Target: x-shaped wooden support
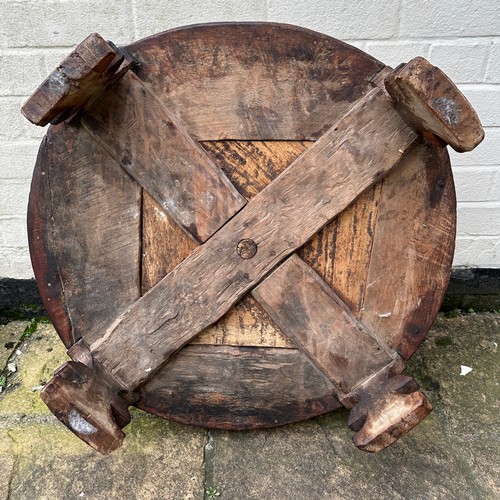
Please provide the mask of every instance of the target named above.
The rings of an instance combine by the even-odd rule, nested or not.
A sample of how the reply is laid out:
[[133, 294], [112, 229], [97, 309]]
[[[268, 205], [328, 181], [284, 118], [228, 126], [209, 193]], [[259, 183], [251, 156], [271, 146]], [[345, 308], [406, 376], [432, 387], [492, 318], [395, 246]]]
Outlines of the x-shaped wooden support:
[[283, 331], [337, 388], [337, 395], [345, 406], [352, 409], [348, 424], [357, 432], [353, 438], [357, 446], [371, 452], [386, 447], [419, 423], [432, 408], [412, 378], [399, 375], [404, 368], [403, 360], [385, 346], [369, 328], [360, 323], [343, 302], [294, 252], [373, 184], [384, 177], [419, 140], [419, 133], [432, 141], [444, 141], [460, 151], [473, 149], [484, 136], [479, 120], [464, 97], [442, 72], [421, 58], [378, 75], [373, 89], [272, 183], [247, 203], [175, 116], [167, 111], [134, 73], [119, 71], [121, 79], [107, 92], [110, 71], [102, 59], [118, 60], [108, 54], [116, 50], [94, 34], [75, 51], [96, 56], [85, 60], [85, 71], [78, 72], [79, 88], [86, 89], [80, 106], [72, 84], [54, 100], [44, 84], [23, 108], [28, 119], [43, 125], [52, 115], [57, 120], [75, 115], [98, 142], [201, 246], [127, 310], [91, 346], [79, 341], [68, 351], [74, 360], [62, 366], [41, 394], [46, 404], [74, 433], [103, 453], [119, 447], [125, 434], [121, 430], [130, 420], [126, 406], [134, 401], [134, 391], [185, 344], [218, 319], [249, 291]]

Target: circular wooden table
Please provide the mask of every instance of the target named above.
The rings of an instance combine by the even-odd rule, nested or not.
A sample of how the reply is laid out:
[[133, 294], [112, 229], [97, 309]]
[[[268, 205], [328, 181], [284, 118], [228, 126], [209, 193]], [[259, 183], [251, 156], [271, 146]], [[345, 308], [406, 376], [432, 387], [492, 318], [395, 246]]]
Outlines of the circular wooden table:
[[[77, 341], [96, 350], [107, 341], [107, 333], [137, 301], [181, 264], [209, 247], [228, 221], [236, 220], [256, 200], [269, 200], [272, 185], [286, 178], [289, 167], [314, 156], [335, 126], [346, 129], [345, 135], [327, 139], [344, 145], [354, 133], [360, 150], [349, 144], [350, 157], [369, 164], [384, 153], [401, 129], [369, 107], [388, 97], [378, 88], [392, 69], [361, 51], [327, 36], [289, 25], [244, 23], [202, 25], [170, 30], [123, 47], [138, 64], [70, 122], [52, 125], [42, 143], [34, 173], [29, 206], [29, 241], [34, 271], [45, 306], [63, 343], [70, 349]], [[317, 220], [313, 234], [296, 241], [292, 226], [308, 223], [309, 213], [299, 211], [279, 231], [279, 237], [290, 242], [295, 271], [270, 279], [267, 271], [236, 298], [234, 306], [199, 333], [194, 329], [177, 351], [134, 390], [134, 406], [162, 417], [211, 428], [248, 429], [271, 427], [305, 419], [339, 408], [360, 382], [378, 371], [370, 365], [373, 352], [364, 352], [368, 367], [355, 366], [334, 347], [357, 342], [355, 337], [346, 340], [340, 324], [324, 324], [323, 311], [307, 293], [317, 289], [341, 308], [330, 317], [341, 317], [369, 339], [359, 350], [377, 349], [391, 361], [388, 376], [398, 375], [423, 340], [435, 318], [448, 283], [454, 247], [456, 202], [447, 148], [428, 134], [424, 139], [412, 136], [405, 147], [390, 154], [395, 167], [374, 175], [366, 184], [348, 176], [341, 182], [362, 184], [334, 218]], [[162, 199], [161, 174], [175, 144], [180, 155], [170, 179], [175, 200]], [[264, 253], [262, 240], [249, 236], [238, 243], [238, 254], [250, 264]], [[287, 323], [291, 317], [300, 330], [311, 312], [298, 310], [316, 307], [322, 327], [314, 326], [313, 339]], [[135, 353], [122, 346], [116, 353], [116, 363], [134, 362]], [[275, 196], [269, 216], [277, 218], [289, 195]], [[206, 297], [223, 293], [215, 272], [212, 285], [207, 281]], [[336, 375], [325, 377], [325, 351]], [[217, 179], [210, 185], [202, 163], [209, 165]], [[329, 170], [341, 179], [343, 162]], [[318, 176], [313, 193], [329, 182]], [[182, 156], [190, 148], [191, 165]], [[347, 375], [357, 373], [356, 384]], [[374, 116], [357, 126], [369, 113]], [[306, 189], [297, 181], [296, 191]], [[331, 196], [317, 203], [329, 204]]]

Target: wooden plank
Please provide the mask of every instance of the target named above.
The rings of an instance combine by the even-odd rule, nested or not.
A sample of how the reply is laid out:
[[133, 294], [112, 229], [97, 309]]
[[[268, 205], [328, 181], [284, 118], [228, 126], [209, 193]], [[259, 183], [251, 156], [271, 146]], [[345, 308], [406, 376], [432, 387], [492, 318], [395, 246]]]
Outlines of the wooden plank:
[[[143, 243], [142, 266], [142, 292], [145, 293], [186, 258], [197, 246], [161, 208], [149, 195], [145, 192], [143, 206]], [[276, 327], [272, 321], [255, 300], [250, 297], [246, 296], [232, 308], [218, 321], [200, 333], [192, 342], [196, 344], [248, 346], [293, 347]]]
[[163, 208], [184, 230], [198, 241], [205, 241], [245, 204], [245, 200], [237, 191], [204, 151], [188, 134], [183, 125], [176, 122], [135, 74], [129, 72], [104, 95], [92, 112], [84, 114], [81, 119], [83, 125], [91, 134], [109, 153]]
[[272, 427], [302, 420], [334, 410], [341, 406], [334, 394], [334, 388], [316, 368], [296, 349], [250, 348], [240, 347], [189, 345], [184, 348], [168, 363], [161, 368], [157, 375], [140, 388], [141, 398], [135, 406], [151, 413], [188, 424], [221, 429], [252, 429]]
[[309, 141], [215, 141], [202, 143], [203, 148], [210, 154], [218, 166], [226, 175], [231, 182], [247, 200], [251, 199], [267, 186], [305, 151], [313, 146], [314, 142]]
[[[52, 201], [49, 178], [46, 174], [49, 167], [48, 151], [50, 147], [49, 141], [53, 131], [49, 129], [47, 136], [42, 140], [33, 174], [29, 199], [27, 224], [28, 228], [28, 238], [31, 261], [41, 299], [45, 308], [55, 327], [58, 334], [66, 347], [70, 347], [77, 339], [72, 329], [69, 310], [64, 297], [63, 282], [57, 257], [53, 247], [54, 242], [52, 238], [53, 222], [51, 218], [52, 211]], [[50, 288], [46, 285], [51, 282]]]
[[84, 129], [60, 124], [50, 128], [42, 146], [35, 169], [35, 182], [30, 193], [30, 218], [29, 238], [34, 270], [46, 308], [54, 322], [62, 339], [68, 347], [81, 337], [90, 342], [97, 340], [116, 315], [117, 311], [138, 299], [140, 295], [140, 251], [141, 197], [140, 188], [105, 151], [96, 144]]
[[446, 149], [427, 143], [417, 147], [403, 159], [398, 170], [384, 179], [367, 281], [366, 293], [361, 318], [364, 324], [379, 335], [382, 340], [407, 360], [415, 351], [425, 337], [437, 313], [449, 280], [453, 255], [456, 223], [455, 196], [451, 169]]
[[[150, 376], [151, 372], [203, 329], [217, 320], [250, 289], [287, 256], [302, 245], [325, 224], [339, 213], [367, 188], [382, 178], [398, 161], [405, 151], [414, 145], [416, 137], [392, 108], [381, 89], [374, 89], [366, 98], [331, 129], [310, 149], [297, 160], [270, 185], [251, 200], [243, 210], [234, 217], [208, 241], [193, 253], [130, 308], [122, 313], [101, 338], [90, 346], [95, 358], [126, 387], [134, 388]], [[242, 259], [235, 250], [241, 240], [250, 237], [257, 243], [258, 253], [251, 259]]]
[[252, 294], [287, 336], [307, 355], [310, 360], [337, 388], [337, 394], [348, 394], [364, 381], [391, 363], [393, 359], [366, 330], [345, 304], [319, 276], [296, 255], [292, 255], [265, 280], [252, 290]]
[[90, 35], [82, 42], [76, 48], [46, 79], [20, 109], [26, 118], [37, 125], [44, 126], [51, 122], [59, 122], [68, 117], [100, 96], [115, 76], [115, 70], [125, 71], [135, 63], [129, 57], [124, 65], [120, 68], [125, 56], [107, 42], [99, 34], [95, 33]]
[[352, 313], [359, 319], [365, 294], [366, 281], [378, 209], [378, 204], [382, 181], [373, 186], [356, 199], [354, 203], [321, 230], [303, 247], [299, 250], [298, 254], [304, 262], [308, 263], [348, 306]]
[[216, 322], [205, 329], [191, 341], [191, 344], [219, 345], [289, 348], [295, 347], [274, 323], [258, 302], [249, 295], [247, 295], [233, 306], [229, 311]]
[[350, 109], [362, 97], [371, 90], [369, 79], [384, 67], [381, 62], [353, 47], [325, 35], [294, 26], [265, 23], [225, 23], [193, 26], [168, 31], [131, 44], [125, 48], [141, 63], [136, 73], [169, 109], [186, 124], [191, 135], [199, 140], [316, 140]]
[[[266, 186], [303, 152], [314, 143], [310, 142], [253, 142], [222, 141], [211, 143], [201, 143], [205, 150], [210, 154], [217, 165], [245, 198], [251, 198]], [[143, 233], [142, 292], [146, 292], [192, 252], [197, 245], [176, 224], [146, 192], [143, 207]], [[218, 321], [199, 334], [191, 343], [204, 344], [247, 346], [292, 347], [290, 341], [285, 337], [255, 300], [250, 296], [245, 296]]]
[[142, 294], [144, 294], [186, 258], [198, 245], [195, 241], [184, 232], [180, 227], [147, 192], [143, 192], [142, 232]]

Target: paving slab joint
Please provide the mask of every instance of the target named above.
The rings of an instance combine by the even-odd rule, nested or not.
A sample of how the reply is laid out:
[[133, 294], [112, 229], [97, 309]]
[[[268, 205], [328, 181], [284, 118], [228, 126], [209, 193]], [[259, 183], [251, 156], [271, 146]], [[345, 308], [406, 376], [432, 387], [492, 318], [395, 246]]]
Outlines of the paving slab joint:
[[13, 462], [9, 472], [9, 476], [7, 484], [6, 500], [10, 500], [12, 497], [12, 490], [13, 482], [15, 477], [18, 472], [18, 458], [14, 451], [14, 446], [15, 440], [12, 435], [12, 431], [8, 429], [7, 433], [6, 433], [11, 443], [10, 447], [10, 451], [12, 458]]
[[204, 447], [203, 462], [204, 475], [203, 488], [203, 496], [205, 500], [209, 500], [209, 496], [207, 492], [216, 487], [213, 483], [214, 479], [214, 471], [215, 443], [213, 432], [209, 429], [207, 432], [207, 439], [206, 443]]

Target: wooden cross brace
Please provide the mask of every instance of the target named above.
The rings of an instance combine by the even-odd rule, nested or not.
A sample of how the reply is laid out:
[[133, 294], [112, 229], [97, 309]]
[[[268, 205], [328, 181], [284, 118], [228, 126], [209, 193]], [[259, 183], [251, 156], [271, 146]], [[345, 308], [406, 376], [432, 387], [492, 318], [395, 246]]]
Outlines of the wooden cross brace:
[[100, 338], [87, 346], [81, 339], [68, 350], [72, 360], [61, 367], [41, 393], [46, 404], [76, 435], [105, 454], [121, 445], [124, 435], [122, 428], [131, 420], [127, 407], [137, 399], [136, 392], [168, 359], [209, 325], [213, 324], [247, 293], [252, 294], [283, 332], [335, 386], [338, 399], [350, 410], [349, 425], [355, 431], [354, 442], [359, 448], [374, 452], [386, 447], [417, 425], [430, 411], [432, 407], [414, 380], [401, 374], [406, 362], [368, 325], [362, 324], [333, 290], [294, 253], [318, 231], [352, 203], [364, 191], [385, 176], [422, 139], [449, 144], [458, 151], [470, 151], [483, 139], [483, 131], [474, 110], [446, 75], [420, 57], [393, 70], [384, 69], [373, 81], [373, 89], [366, 95], [275, 180], [250, 201], [244, 199], [175, 115], [166, 109], [134, 73], [126, 71], [134, 65], [132, 59], [96, 34], [87, 38], [40, 87], [22, 108], [26, 117], [38, 125], [70, 118], [79, 122], [200, 246], [186, 259], [130, 307], [121, 312]]

